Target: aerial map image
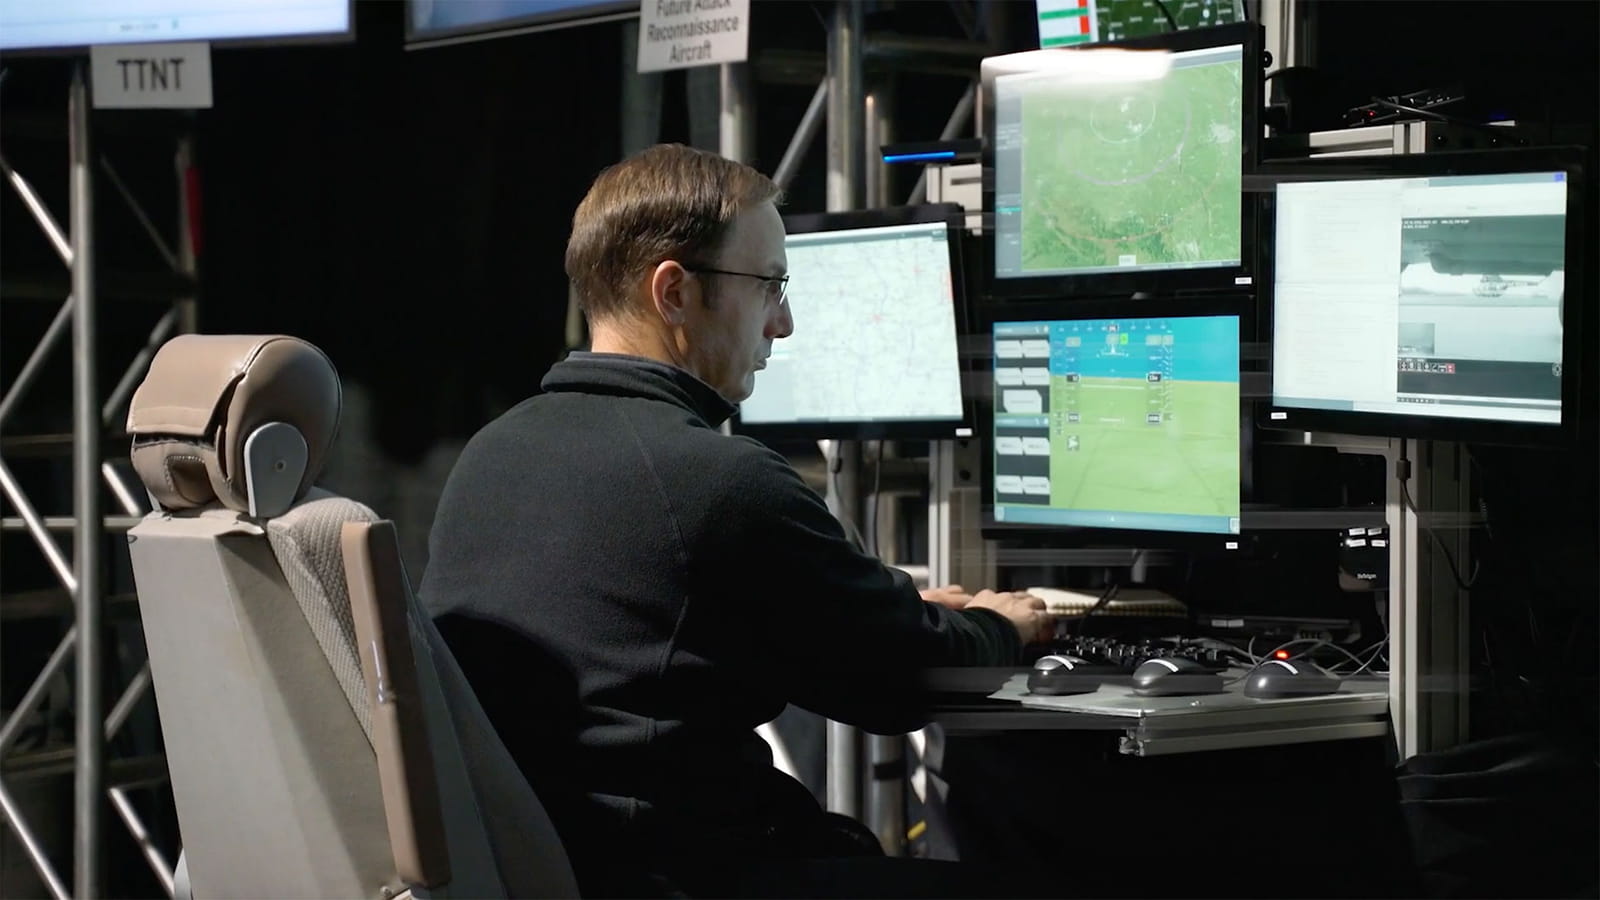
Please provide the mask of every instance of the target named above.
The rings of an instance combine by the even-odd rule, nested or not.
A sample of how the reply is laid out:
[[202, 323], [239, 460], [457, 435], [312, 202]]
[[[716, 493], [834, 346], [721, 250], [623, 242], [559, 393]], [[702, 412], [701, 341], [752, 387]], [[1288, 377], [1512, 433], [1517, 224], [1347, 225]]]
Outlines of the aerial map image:
[[1048, 79], [1031, 83], [1021, 96], [1020, 270], [1029, 274], [1118, 267], [1185, 267], [1234, 263], [1239, 260], [1241, 224], [1241, 56], [1237, 53], [1219, 56], [1212, 51], [1204, 57], [1176, 54], [1173, 67], [1162, 79], [1100, 83]]

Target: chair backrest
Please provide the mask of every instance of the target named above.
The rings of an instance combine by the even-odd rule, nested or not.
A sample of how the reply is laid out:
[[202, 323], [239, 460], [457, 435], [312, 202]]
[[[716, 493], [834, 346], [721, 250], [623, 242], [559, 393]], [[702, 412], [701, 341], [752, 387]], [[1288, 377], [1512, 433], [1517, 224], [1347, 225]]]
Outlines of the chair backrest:
[[128, 535], [191, 891], [195, 897], [391, 897], [407, 889], [432, 896], [576, 896], [576, 884], [558, 838], [537, 798], [500, 742], [439, 635], [411, 595], [391, 525], [357, 502], [311, 488], [335, 436], [340, 400], [338, 377], [326, 355], [290, 336], [185, 336], [163, 345], [134, 397], [129, 417], [134, 465], [157, 508]]

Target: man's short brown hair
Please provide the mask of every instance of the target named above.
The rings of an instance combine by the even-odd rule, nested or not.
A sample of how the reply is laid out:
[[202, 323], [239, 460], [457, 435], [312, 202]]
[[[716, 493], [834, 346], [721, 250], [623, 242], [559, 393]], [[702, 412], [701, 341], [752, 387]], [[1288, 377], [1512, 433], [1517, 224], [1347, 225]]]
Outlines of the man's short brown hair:
[[770, 179], [752, 168], [705, 151], [676, 144], [661, 144], [646, 149], [602, 171], [576, 210], [565, 258], [565, 269], [577, 294], [580, 306], [590, 320], [628, 313], [628, 296], [634, 281], [666, 259], [705, 264], [724, 238], [732, 220], [742, 212], [766, 202], [778, 202], [782, 192]]

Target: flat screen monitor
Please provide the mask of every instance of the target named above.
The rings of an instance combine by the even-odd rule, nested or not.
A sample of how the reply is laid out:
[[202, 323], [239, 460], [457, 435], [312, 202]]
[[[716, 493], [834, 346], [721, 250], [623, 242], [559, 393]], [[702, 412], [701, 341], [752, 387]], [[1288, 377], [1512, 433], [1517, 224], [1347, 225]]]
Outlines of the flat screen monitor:
[[765, 369], [757, 375], [753, 395], [742, 404], [734, 427], [741, 432], [776, 437], [860, 439], [884, 438], [921, 439], [953, 438], [971, 430], [963, 395], [958, 337], [965, 323], [959, 245], [962, 212], [958, 206], [945, 204], [869, 211], [786, 217], [789, 307], [795, 324], [793, 335], [775, 342]]
[[985, 205], [994, 214], [988, 240], [993, 295], [1000, 298], [1043, 298], [1078, 295], [1117, 296], [1185, 290], [1232, 290], [1249, 282], [1241, 246], [1248, 229], [1241, 174], [1254, 163], [1260, 90], [1259, 27], [1233, 24], [1079, 49], [1046, 49], [990, 58], [982, 61], [986, 153], [993, 175], [985, 186]]
[[408, 46], [417, 47], [448, 44], [499, 36], [638, 16], [641, 0], [406, 0], [406, 39]]
[[1178, 30], [1234, 23], [1242, 20], [1240, 0], [1079, 0], [1036, 0], [1036, 5], [1041, 47], [1065, 47], [1154, 35], [1172, 31], [1175, 23]]
[[1582, 168], [1576, 155], [1512, 152], [1405, 158], [1285, 175], [1275, 183], [1270, 284], [1272, 333], [1272, 400], [1266, 424], [1315, 430], [1513, 443], [1561, 441], [1573, 426], [1582, 284], [1577, 266], [1585, 249], [1581, 230]]
[[1032, 309], [1000, 314], [989, 326], [993, 347], [989, 405], [984, 420], [989, 440], [983, 487], [986, 531], [1089, 529], [1105, 531], [1234, 536], [1240, 533], [1241, 499], [1240, 314], [1217, 310], [1134, 315], [1105, 307], [1091, 312], [1074, 310], [1043, 315]]
[[98, 45], [154, 42], [295, 39], [348, 35], [351, 29], [351, 0], [113, 0], [0, 0], [0, 50], [73, 49]]

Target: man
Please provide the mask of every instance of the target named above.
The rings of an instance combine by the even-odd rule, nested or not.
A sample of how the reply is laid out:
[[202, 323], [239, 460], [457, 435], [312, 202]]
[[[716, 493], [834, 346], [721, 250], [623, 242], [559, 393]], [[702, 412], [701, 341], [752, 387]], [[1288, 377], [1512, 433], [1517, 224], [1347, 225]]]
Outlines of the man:
[[876, 732], [898, 733], [923, 724], [913, 696], [915, 672], [928, 666], [1015, 664], [1021, 645], [1047, 636], [1053, 624], [1037, 597], [944, 589], [921, 596], [906, 576], [857, 551], [819, 500], [782, 457], [750, 439], [724, 436], [716, 429], [751, 392], [772, 346], [795, 328], [785, 300], [786, 260], [777, 186], [750, 168], [687, 147], [657, 145], [601, 173], [575, 213], [565, 266], [590, 327], [593, 352], [574, 354], [547, 373], [542, 391], [482, 429], [465, 448], [440, 498], [422, 594], [498, 730], [549, 808], [587, 894], [640, 893], [642, 872], [693, 892], [752, 892], [745, 882], [719, 880], [733, 863], [855, 852], [800, 784], [772, 768], [770, 749], [754, 730], [791, 703]]

